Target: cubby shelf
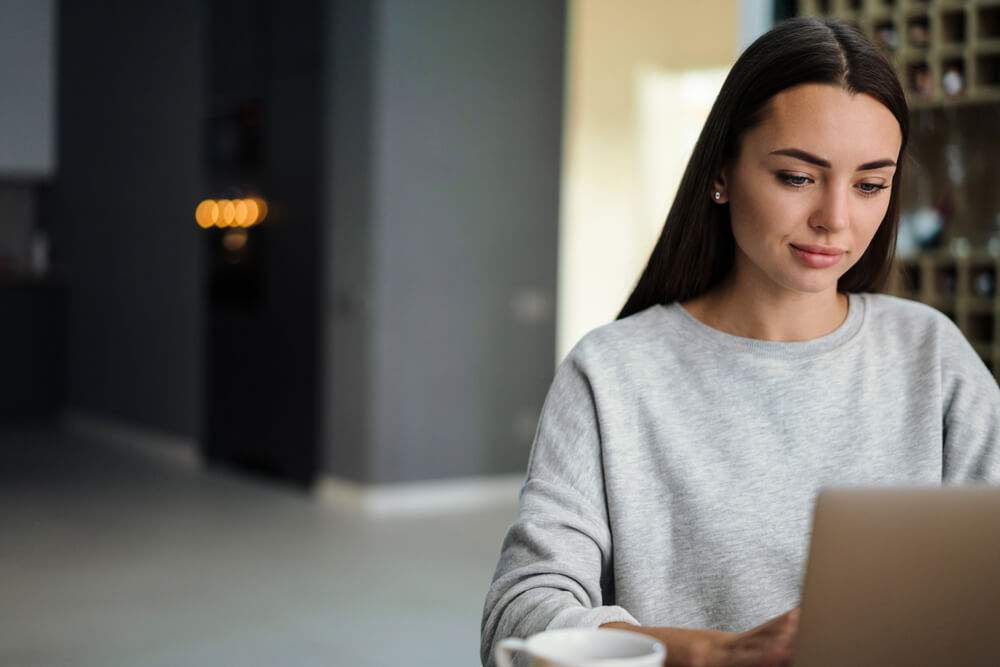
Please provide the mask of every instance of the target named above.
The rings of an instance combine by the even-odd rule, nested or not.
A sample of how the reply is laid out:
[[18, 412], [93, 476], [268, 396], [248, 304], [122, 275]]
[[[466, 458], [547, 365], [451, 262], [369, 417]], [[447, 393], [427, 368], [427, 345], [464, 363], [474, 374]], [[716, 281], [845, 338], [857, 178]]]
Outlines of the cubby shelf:
[[859, 27], [884, 49], [894, 63], [906, 89], [910, 105], [917, 109], [942, 106], [1000, 102], [1000, 0], [929, 0], [799, 0], [799, 14], [835, 16]]

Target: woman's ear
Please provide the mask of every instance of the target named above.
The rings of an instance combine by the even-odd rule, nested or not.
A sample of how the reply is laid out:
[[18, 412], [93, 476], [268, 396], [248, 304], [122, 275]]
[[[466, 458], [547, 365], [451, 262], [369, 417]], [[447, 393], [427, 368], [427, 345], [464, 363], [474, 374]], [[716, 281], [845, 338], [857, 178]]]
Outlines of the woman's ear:
[[725, 169], [722, 169], [713, 183], [713, 187], [711, 195], [713, 202], [720, 204], [726, 203], [729, 201], [728, 192], [726, 185], [726, 178]]

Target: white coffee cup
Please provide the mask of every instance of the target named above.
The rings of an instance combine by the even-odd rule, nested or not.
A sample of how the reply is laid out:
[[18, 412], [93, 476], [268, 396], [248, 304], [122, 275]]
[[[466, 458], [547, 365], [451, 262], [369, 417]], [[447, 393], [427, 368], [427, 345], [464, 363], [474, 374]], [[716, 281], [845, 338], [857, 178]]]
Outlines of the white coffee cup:
[[592, 629], [564, 629], [541, 632], [526, 639], [508, 638], [503, 640], [495, 647], [494, 658], [499, 667], [512, 667], [512, 654], [518, 650], [528, 656], [528, 666], [534, 667], [662, 667], [665, 660], [666, 650], [663, 644], [649, 636], [630, 631], [605, 628]]

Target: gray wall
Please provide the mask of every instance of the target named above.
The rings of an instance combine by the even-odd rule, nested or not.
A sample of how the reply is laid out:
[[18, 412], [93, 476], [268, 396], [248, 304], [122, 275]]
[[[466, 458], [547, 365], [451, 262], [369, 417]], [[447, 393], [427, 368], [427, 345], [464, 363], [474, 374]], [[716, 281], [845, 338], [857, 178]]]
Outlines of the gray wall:
[[203, 67], [202, 9], [198, 0], [150, 4], [108, 0], [60, 3], [60, 81], [58, 174], [42, 205], [52, 233], [54, 260], [68, 271], [69, 320], [68, 401], [70, 408], [187, 436], [197, 434], [201, 396], [201, 237], [192, 215], [201, 196]]
[[331, 138], [329, 221], [332, 230], [328, 278], [328, 337], [332, 353], [327, 379], [328, 419], [325, 432], [327, 471], [333, 474], [376, 483], [524, 471], [534, 423], [553, 372], [554, 326], [565, 9], [563, 2], [468, 3], [462, 0], [383, 0], [362, 11], [337, 1], [333, 21], [344, 42], [330, 49]]
[[53, 0], [0, 0], [0, 128], [0, 271], [25, 269], [29, 263], [29, 247], [36, 220], [38, 182], [51, 176], [55, 167], [55, 132], [56, 20]]
[[52, 175], [55, 165], [55, 58], [56, 20], [53, 0], [0, 0], [0, 92], [0, 161], [0, 176], [35, 177]]

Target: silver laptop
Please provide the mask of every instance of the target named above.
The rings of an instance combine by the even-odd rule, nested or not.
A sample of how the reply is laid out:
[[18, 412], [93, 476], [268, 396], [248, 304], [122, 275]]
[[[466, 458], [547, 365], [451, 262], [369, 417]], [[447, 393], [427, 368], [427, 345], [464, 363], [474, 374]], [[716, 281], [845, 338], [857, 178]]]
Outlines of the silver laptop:
[[853, 666], [1000, 666], [1000, 488], [982, 487], [821, 491], [817, 500], [803, 592], [800, 625], [792, 656], [792, 667]]

